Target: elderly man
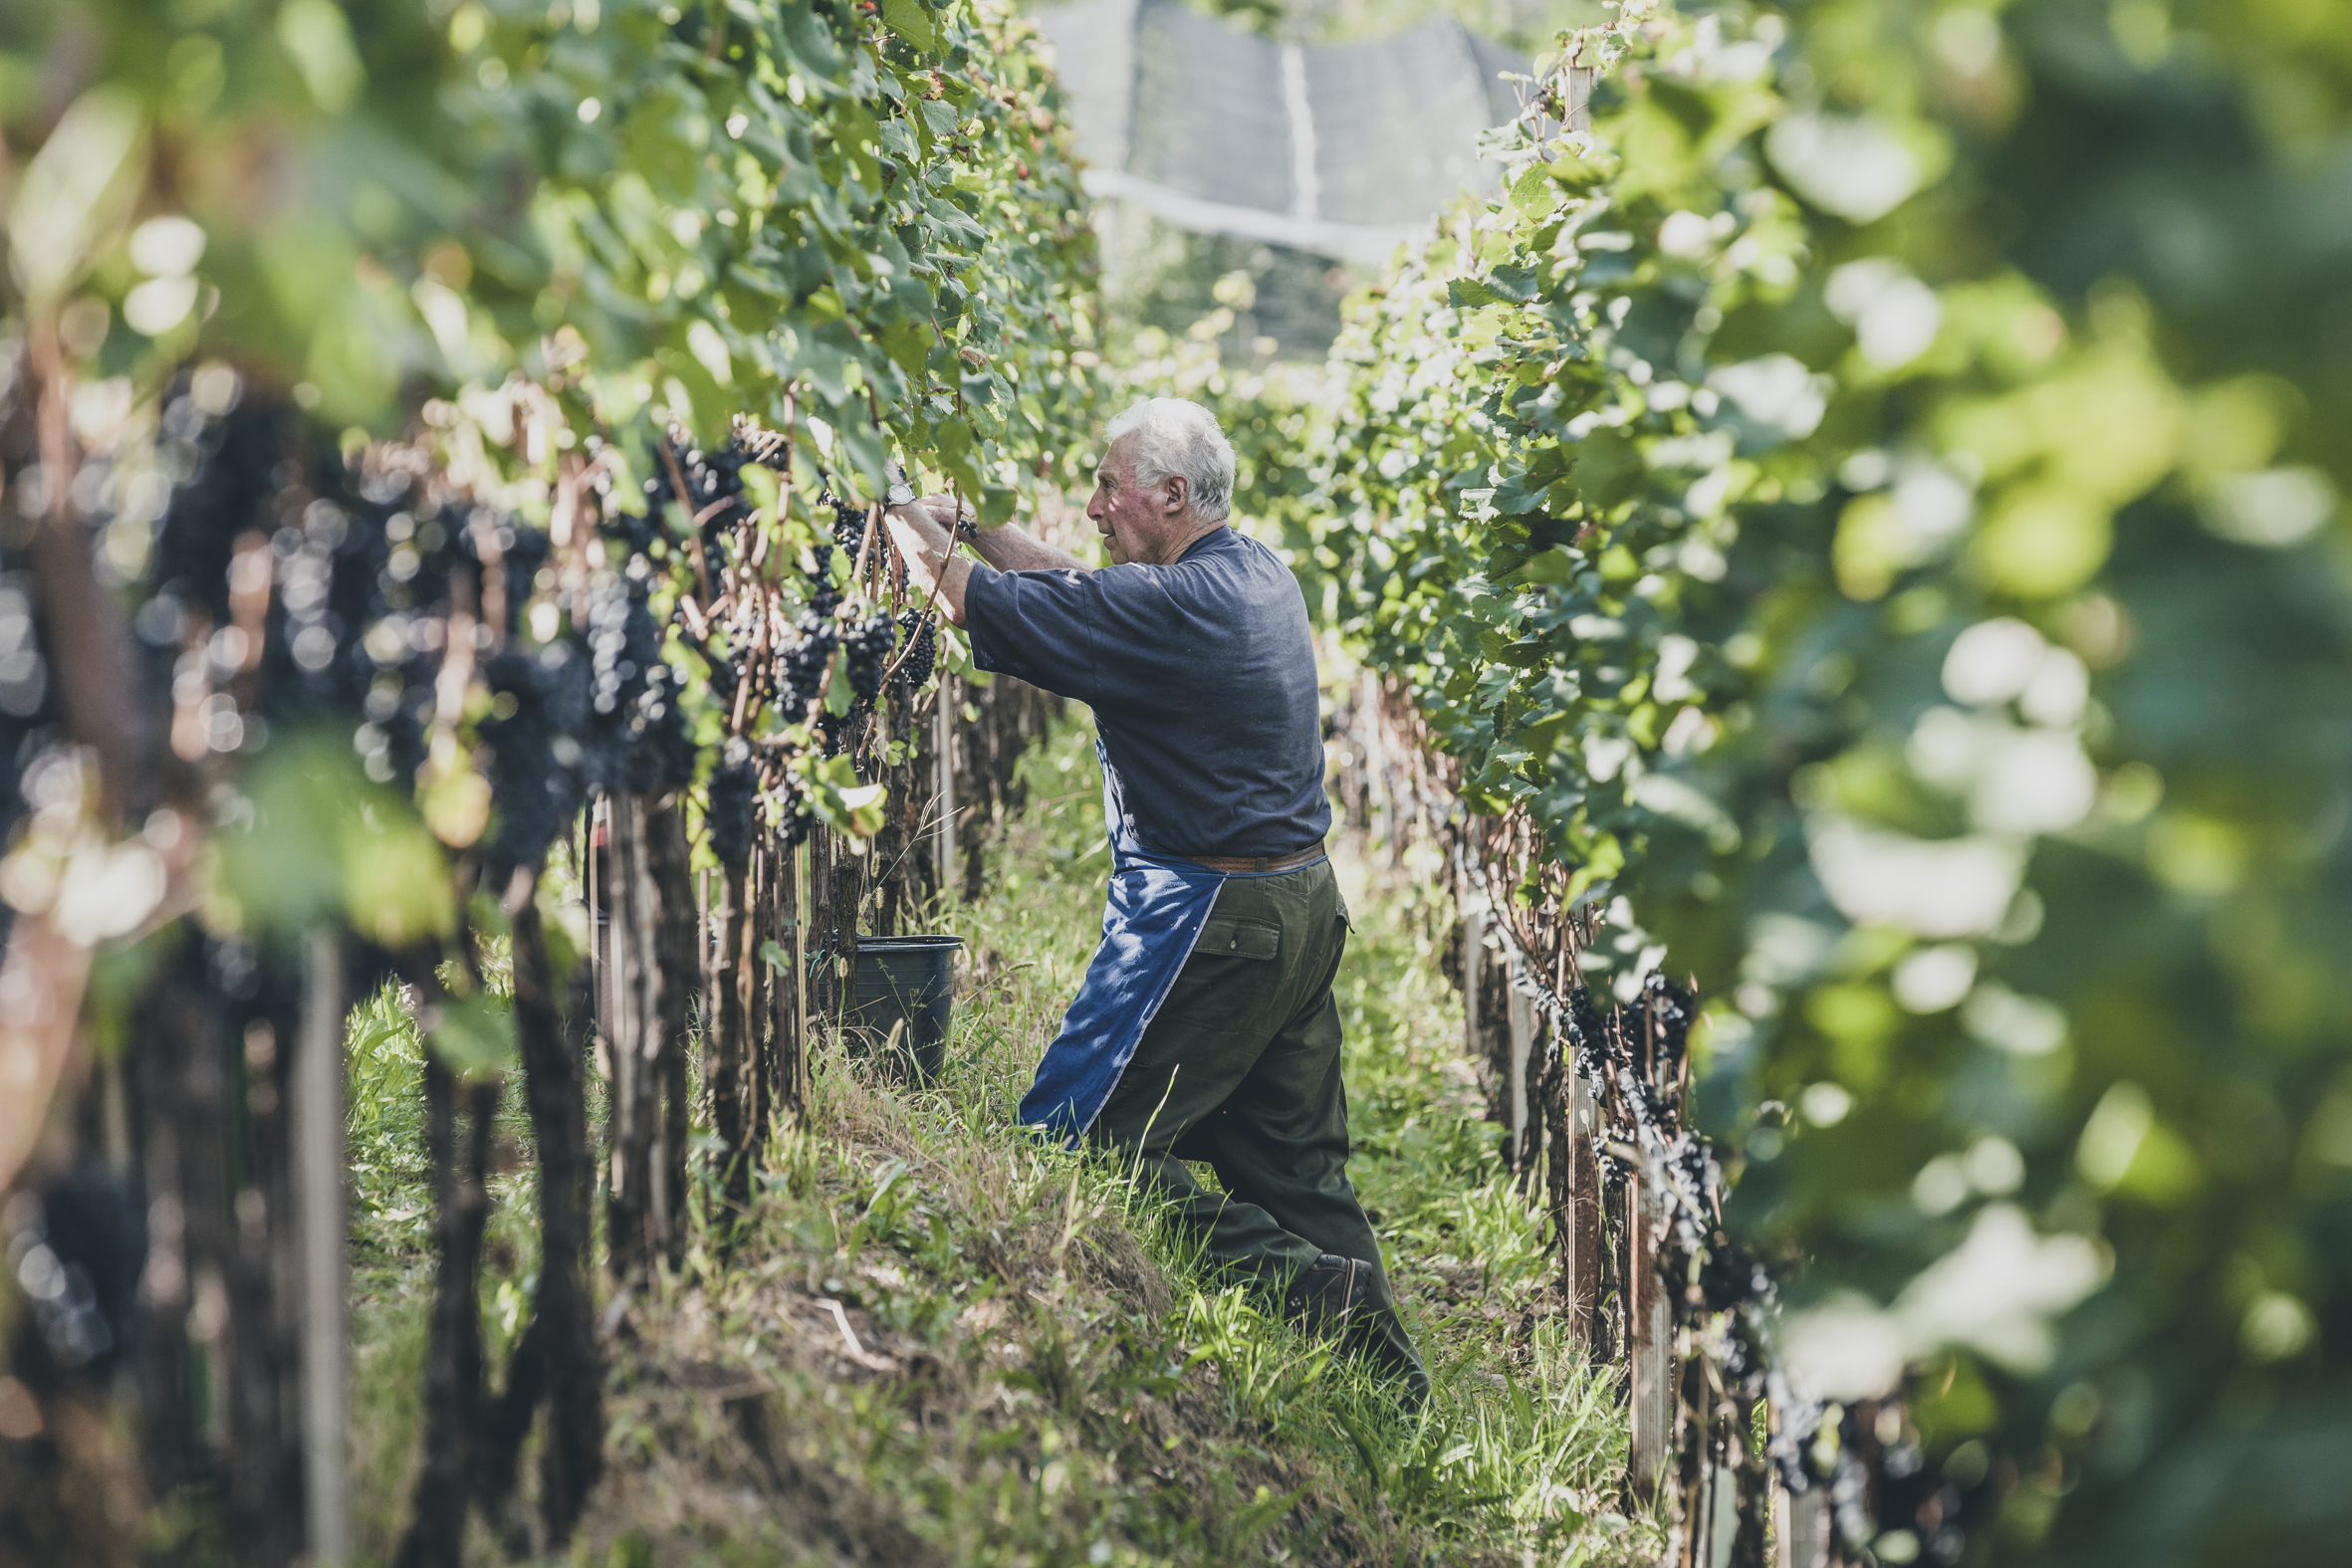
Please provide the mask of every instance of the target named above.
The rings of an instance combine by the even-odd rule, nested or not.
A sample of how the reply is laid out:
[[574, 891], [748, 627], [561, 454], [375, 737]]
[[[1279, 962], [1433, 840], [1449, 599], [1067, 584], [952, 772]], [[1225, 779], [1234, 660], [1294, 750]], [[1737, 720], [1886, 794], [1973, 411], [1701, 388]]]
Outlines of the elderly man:
[[[1114, 563], [1096, 570], [1009, 526], [980, 533], [955, 516], [953, 502], [894, 489], [888, 527], [917, 586], [939, 593], [950, 621], [969, 630], [975, 663], [1091, 705], [1097, 723], [1113, 863], [1102, 943], [1022, 1107], [1022, 1120], [1074, 1141], [1083, 1137], [1131, 1159], [1215, 1260], [1281, 1296], [1311, 1334], [1337, 1334], [1421, 1402], [1428, 1386], [1385, 1279], [1375, 1235], [1348, 1182], [1340, 1016], [1331, 991], [1349, 927], [1322, 840], [1328, 828], [1316, 674], [1305, 609], [1295, 578], [1269, 550], [1227, 527], [1235, 458], [1213, 415], [1187, 400], [1142, 401], [1113, 420], [1088, 511]], [[1207, 1192], [1185, 1162], [1208, 1162], [1226, 1191]], [[955, 555], [951, 523], [973, 542], [985, 565]]]

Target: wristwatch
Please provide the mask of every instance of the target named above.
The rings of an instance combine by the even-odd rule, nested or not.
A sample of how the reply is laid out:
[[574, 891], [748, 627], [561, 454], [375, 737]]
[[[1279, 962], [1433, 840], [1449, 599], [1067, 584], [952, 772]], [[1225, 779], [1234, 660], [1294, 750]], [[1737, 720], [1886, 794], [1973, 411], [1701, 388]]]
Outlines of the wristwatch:
[[[887, 487], [885, 494], [887, 504], [892, 507], [909, 506], [917, 500], [917, 495], [894, 462], [886, 467]], [[956, 537], [964, 541], [976, 543], [979, 537], [975, 513], [968, 503], [961, 508], [954, 531]]]

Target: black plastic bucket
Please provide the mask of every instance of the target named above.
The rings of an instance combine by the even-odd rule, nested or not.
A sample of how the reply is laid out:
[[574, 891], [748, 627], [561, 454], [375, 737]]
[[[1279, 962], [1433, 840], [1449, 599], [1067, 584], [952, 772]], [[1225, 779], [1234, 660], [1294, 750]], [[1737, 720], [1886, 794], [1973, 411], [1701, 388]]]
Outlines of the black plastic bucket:
[[858, 937], [855, 1001], [852, 1022], [879, 1047], [896, 1035], [894, 1054], [899, 1062], [911, 1063], [918, 1078], [935, 1077], [943, 1064], [945, 1042], [952, 1014], [954, 984], [952, 967], [963, 938], [953, 935], [917, 935], [896, 937]]

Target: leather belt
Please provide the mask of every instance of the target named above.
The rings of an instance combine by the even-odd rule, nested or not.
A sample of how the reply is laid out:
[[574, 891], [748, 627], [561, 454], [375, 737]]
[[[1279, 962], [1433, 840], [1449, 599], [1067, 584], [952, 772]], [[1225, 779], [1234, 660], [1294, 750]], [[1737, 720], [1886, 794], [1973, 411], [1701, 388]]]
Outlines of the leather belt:
[[1325, 857], [1326, 849], [1320, 844], [1291, 854], [1275, 857], [1234, 857], [1186, 856], [1178, 857], [1214, 870], [1230, 873], [1264, 873], [1288, 871], [1308, 865]]

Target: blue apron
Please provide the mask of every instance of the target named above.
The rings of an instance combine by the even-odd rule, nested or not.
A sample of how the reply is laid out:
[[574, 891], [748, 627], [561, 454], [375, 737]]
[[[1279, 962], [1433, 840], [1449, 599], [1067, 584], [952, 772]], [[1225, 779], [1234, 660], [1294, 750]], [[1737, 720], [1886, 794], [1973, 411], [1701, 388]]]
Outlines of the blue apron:
[[1203, 931], [1228, 874], [1178, 857], [1156, 855], [1144, 849], [1127, 826], [1116, 776], [1103, 755], [1105, 817], [1113, 864], [1108, 886], [1101, 943], [1020, 1108], [1020, 1120], [1074, 1146], [1105, 1105]]

